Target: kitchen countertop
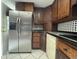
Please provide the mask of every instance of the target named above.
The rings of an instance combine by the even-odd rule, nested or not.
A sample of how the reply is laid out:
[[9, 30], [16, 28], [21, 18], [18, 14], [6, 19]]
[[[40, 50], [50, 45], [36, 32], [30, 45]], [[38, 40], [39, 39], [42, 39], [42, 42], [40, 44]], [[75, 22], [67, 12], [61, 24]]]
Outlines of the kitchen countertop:
[[61, 38], [65, 41], [71, 44], [71, 46], [72, 44], [74, 48], [77, 49], [77, 39], [75, 38], [76, 39], [72, 38], [69, 38], [62, 35], [70, 35], [77, 36], [74, 34], [61, 32], [47, 32], [47, 33], [57, 37]]

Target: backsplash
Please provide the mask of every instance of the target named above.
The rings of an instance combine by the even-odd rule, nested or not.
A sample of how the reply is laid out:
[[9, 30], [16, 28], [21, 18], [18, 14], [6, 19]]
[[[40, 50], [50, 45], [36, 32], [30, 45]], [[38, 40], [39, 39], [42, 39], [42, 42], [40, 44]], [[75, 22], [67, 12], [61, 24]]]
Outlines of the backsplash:
[[57, 29], [58, 27], [58, 31], [62, 31], [73, 32], [77, 32], [77, 20], [72, 20], [74, 21], [62, 22], [64, 23], [59, 23]]

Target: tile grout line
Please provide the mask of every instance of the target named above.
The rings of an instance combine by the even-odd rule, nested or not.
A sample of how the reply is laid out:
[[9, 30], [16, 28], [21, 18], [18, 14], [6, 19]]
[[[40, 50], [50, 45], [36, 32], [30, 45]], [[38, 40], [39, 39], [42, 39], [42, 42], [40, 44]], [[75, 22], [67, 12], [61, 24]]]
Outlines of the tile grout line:
[[30, 56], [30, 54], [24, 58], [25, 59], [25, 58]]
[[21, 55], [19, 53], [20, 58], [22, 59]]
[[[22, 58], [23, 55], [22, 56], [20, 54], [7, 54], [5, 58], [7, 59], [10, 58], [10, 59], [15, 59], [15, 57], [19, 57], [20, 59], [28, 59], [29, 56], [31, 56], [32, 58], [34, 58], [34, 59], [40, 59], [45, 54], [45, 56], [47, 57], [46, 59], [50, 59], [48, 58], [47, 53], [41, 50], [41, 52], [40, 51], [37, 51], [40, 52], [40, 53], [39, 53], [40, 55], [35, 55], [39, 57], [36, 57], [32, 54], [34, 52], [30, 53], [30, 54], [26, 53], [24, 58]], [[14, 56], [16, 56], [14, 57]], [[41, 53], [41, 54], [40, 54]], [[14, 58], [13, 57], [14, 57]]]
[[31, 54], [35, 59], [38, 59], [35, 57]]
[[42, 53], [39, 57], [38, 59], [40, 59], [40, 57], [45, 53]]
[[[38, 58], [39, 59], [40, 57], [41, 55], [42, 57], [43, 51], [42, 53]], [[31, 54], [35, 59], [37, 59], [36, 57]]]
[[47, 58], [49, 59], [48, 54], [47, 56], [47, 52], [46, 54]]
[[7, 59], [7, 55], [6, 54], [6, 59]]

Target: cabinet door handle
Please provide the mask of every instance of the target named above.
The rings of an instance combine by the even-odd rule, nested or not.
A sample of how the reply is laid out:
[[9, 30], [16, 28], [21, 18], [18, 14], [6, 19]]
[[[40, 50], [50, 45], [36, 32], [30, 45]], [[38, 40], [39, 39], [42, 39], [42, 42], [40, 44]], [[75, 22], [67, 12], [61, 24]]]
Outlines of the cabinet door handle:
[[67, 53], [68, 49], [67, 48], [63, 48], [65, 52], [66, 51]]

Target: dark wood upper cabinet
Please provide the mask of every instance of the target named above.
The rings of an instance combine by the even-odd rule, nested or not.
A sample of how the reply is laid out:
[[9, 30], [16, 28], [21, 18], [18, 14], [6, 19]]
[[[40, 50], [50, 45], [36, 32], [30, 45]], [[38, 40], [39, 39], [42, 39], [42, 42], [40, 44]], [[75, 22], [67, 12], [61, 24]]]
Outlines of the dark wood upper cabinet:
[[71, 0], [71, 7], [76, 4], [77, 4], [77, 0]]
[[63, 18], [65, 18], [69, 16], [70, 16], [71, 8], [71, 0], [56, 0], [52, 6], [52, 20], [55, 24], [56, 23], [60, 21], [63, 21]]
[[33, 7], [34, 7], [33, 3], [25, 3], [25, 11], [32, 11], [33, 12], [34, 11]]
[[[45, 14], [44, 17], [45, 19], [44, 18], [45, 21], [44, 22], [46, 21], [47, 22], [50, 22], [51, 19], [52, 21], [52, 23], [56, 24], [56, 23], [69, 21], [72, 20], [77, 19], [76, 13], [77, 15], [76, 10], [77, 9], [76, 6], [73, 10], [73, 6], [77, 4], [77, 0], [55, 0], [53, 4], [47, 8], [49, 11], [45, 12], [44, 10]], [[48, 19], [47, 20], [49, 21], [47, 21], [45, 20]], [[49, 8], [50, 7], [52, 8]], [[50, 10], [50, 9], [51, 9], [52, 10]], [[46, 15], [47, 16], [45, 16], [45, 15]], [[73, 16], [74, 15], [76, 16]], [[49, 16], [50, 16], [50, 17], [49, 18]]]
[[52, 13], [52, 22], [56, 22], [58, 17], [58, 5], [57, 7], [58, 3], [57, 5], [58, 1], [59, 0], [55, 0], [54, 4], [51, 6], [52, 11], [51, 9]]
[[25, 11], [32, 11], [32, 13], [34, 9], [34, 5], [35, 4], [31, 3], [19, 2], [16, 2], [16, 10]]
[[58, 19], [61, 19], [65, 17], [69, 16], [70, 12], [70, 0], [58, 0]]
[[44, 30], [47, 31], [52, 31], [52, 15], [51, 10], [51, 6], [50, 6], [46, 8], [45, 8], [43, 12], [45, 12], [43, 14], [43, 18]]
[[70, 10], [70, 0], [56, 0], [52, 6], [52, 18], [53, 16], [52, 20], [55, 21], [56, 21], [65, 17], [69, 16]]
[[16, 2], [16, 10], [23, 11], [25, 11], [25, 4], [24, 6], [25, 3], [20, 2]]
[[46, 23], [51, 22], [52, 18], [51, 7], [51, 6], [48, 7], [44, 9], [44, 15], [43, 13], [44, 17], [44, 21], [43, 19], [44, 23]]
[[34, 11], [34, 15], [33, 13], [34, 19], [34, 21], [32, 21], [36, 24], [43, 24], [43, 9], [41, 8], [35, 8]]

